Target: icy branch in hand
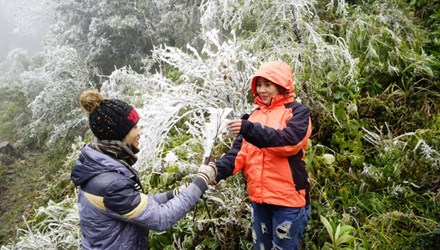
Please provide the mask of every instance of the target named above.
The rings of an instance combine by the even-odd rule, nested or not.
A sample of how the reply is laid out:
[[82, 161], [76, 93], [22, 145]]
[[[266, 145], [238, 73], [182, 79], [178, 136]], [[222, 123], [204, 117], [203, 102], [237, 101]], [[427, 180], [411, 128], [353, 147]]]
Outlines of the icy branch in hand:
[[221, 109], [209, 108], [208, 111], [210, 114], [210, 122], [205, 123], [204, 130], [203, 129], [204, 140], [203, 144], [204, 150], [204, 157], [209, 157], [210, 155], [216, 139], [223, 133], [227, 125], [228, 119], [226, 119], [227, 115], [233, 110], [230, 108]]

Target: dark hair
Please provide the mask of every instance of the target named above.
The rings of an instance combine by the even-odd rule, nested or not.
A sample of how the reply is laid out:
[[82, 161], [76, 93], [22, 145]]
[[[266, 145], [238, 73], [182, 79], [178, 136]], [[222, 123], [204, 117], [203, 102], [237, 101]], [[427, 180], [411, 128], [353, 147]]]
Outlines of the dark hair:
[[275, 84], [281, 95], [282, 93], [283, 95], [287, 93], [287, 90], [283, 87], [277, 84]]

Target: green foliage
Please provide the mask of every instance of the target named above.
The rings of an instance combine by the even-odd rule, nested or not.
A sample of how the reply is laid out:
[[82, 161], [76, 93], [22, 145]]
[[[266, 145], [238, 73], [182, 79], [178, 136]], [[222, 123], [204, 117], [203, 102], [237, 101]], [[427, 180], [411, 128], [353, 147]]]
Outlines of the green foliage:
[[[355, 229], [351, 226], [347, 225], [335, 224], [332, 219], [327, 220], [324, 216], [320, 216], [320, 220], [324, 225], [330, 237], [331, 241], [330, 243], [328, 242], [325, 243], [322, 249], [331, 249], [335, 250], [340, 249], [355, 249], [350, 246], [353, 246], [357, 237], [350, 235]], [[355, 248], [358, 249], [364, 249], [362, 248]]]
[[346, 104], [345, 100], [333, 105], [333, 117], [336, 121], [338, 125], [333, 125], [335, 126], [331, 141], [331, 148], [332, 148], [338, 151], [337, 159], [340, 164], [345, 167], [343, 171], [348, 171], [347, 166], [360, 167], [364, 161], [362, 137], [361, 129], [361, 125], [357, 119], [353, 119], [351, 116], [357, 117], [357, 105], [353, 103]]
[[244, 180], [242, 175], [237, 175], [229, 178], [221, 183], [213, 189], [204, 194], [204, 198], [198, 202], [197, 217], [198, 219], [194, 225], [193, 242], [193, 246], [200, 246], [204, 249], [250, 249], [252, 240], [251, 235], [250, 206], [245, 186]]
[[353, 10], [353, 14], [352, 18], [348, 18], [341, 28], [346, 36], [347, 42], [350, 47], [350, 51], [356, 60], [360, 75], [359, 81], [363, 92], [374, 94], [379, 94], [391, 84], [395, 82], [402, 88], [415, 82], [422, 81], [421, 85], [425, 85], [423, 82], [427, 79], [433, 79], [438, 73], [438, 67], [439, 63], [438, 59], [424, 52], [424, 47], [432, 41], [428, 38], [426, 30], [419, 28], [415, 22], [419, 21], [414, 18], [412, 11], [404, 11], [412, 8], [404, 4], [396, 4], [391, 1], [375, 1], [370, 4], [356, 5]]
[[[439, 4], [438, 1], [422, 0], [413, 0], [409, 2], [411, 10], [414, 11], [414, 15], [420, 19], [419, 24], [424, 26], [428, 31], [428, 42], [424, 47], [428, 52], [430, 54], [434, 55], [438, 61], [440, 54], [439, 56], [440, 43], [439, 39], [440, 33], [440, 9], [438, 8]], [[440, 65], [437, 60], [437, 64], [435, 66], [435, 70], [439, 73]]]
[[[75, 198], [65, 197], [64, 201], [58, 202], [49, 201], [46, 207], [40, 207], [35, 215], [34, 220], [29, 222], [25, 220], [26, 229], [19, 229], [16, 245], [8, 245], [2, 246], [2, 249], [6, 249], [10, 250], [15, 249], [77, 249], [80, 244], [81, 234], [78, 226], [79, 220], [77, 211], [78, 207]], [[30, 233], [31, 237], [27, 237]]]
[[74, 194], [74, 187], [70, 180], [69, 170], [71, 165], [64, 165], [65, 157], [71, 148], [65, 144], [59, 143], [44, 152], [25, 152], [21, 159], [16, 159], [12, 164], [6, 165], [0, 163], [0, 174], [2, 181], [0, 187], [3, 198], [1, 202], [2, 211], [1, 220], [9, 222], [1, 224], [0, 237], [1, 244], [14, 240], [17, 233], [23, 237], [24, 231], [16, 232], [16, 228], [25, 228], [26, 224], [22, 217], [25, 216], [26, 221], [33, 223], [34, 217], [40, 207], [50, 201], [58, 203], [63, 201], [65, 197]]
[[26, 135], [23, 130], [30, 122], [31, 110], [27, 107], [29, 103], [29, 99], [26, 97], [26, 93], [18, 86], [6, 86], [0, 88], [0, 106], [2, 107], [2, 111], [0, 115], [0, 141], [7, 141], [14, 142], [24, 138]]
[[[151, 232], [150, 239], [150, 243], [151, 249], [167, 249], [172, 246], [173, 248], [191, 249], [197, 248], [206, 249], [226, 249], [231, 247], [237, 249], [248, 249], [251, 243], [250, 220], [250, 207], [247, 200], [243, 177], [240, 174], [229, 178], [213, 189], [208, 190], [189, 213], [175, 224], [171, 229], [165, 232]], [[180, 175], [179, 170], [175, 167], [171, 167], [162, 173], [156, 172], [147, 174], [148, 190], [149, 193], [163, 192], [175, 188], [184, 183], [191, 182], [193, 175]], [[225, 188], [232, 185], [235, 188]]]

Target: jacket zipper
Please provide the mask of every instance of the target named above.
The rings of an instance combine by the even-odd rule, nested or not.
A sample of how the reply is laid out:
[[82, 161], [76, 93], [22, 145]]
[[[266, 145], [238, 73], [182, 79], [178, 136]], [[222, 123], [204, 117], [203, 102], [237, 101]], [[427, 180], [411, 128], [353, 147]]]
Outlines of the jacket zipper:
[[[261, 186], [260, 190], [261, 200], [263, 204], [264, 202], [264, 194], [263, 190], [264, 180], [263, 181], [264, 174], [265, 156], [265, 154], [262, 150], [262, 160], [261, 167], [260, 186]], [[267, 111], [263, 111], [266, 115], [266, 120], [264, 126], [267, 126], [270, 116], [270, 112], [268, 109]]]

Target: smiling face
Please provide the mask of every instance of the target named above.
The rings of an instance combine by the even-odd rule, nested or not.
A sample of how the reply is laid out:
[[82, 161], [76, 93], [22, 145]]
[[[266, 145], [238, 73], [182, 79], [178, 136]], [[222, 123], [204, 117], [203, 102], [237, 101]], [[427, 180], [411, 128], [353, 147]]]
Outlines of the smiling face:
[[139, 148], [139, 142], [141, 133], [141, 129], [137, 125], [133, 127], [124, 139], [127, 143], [137, 148]]
[[281, 94], [279, 89], [276, 84], [262, 77], [257, 78], [256, 86], [256, 90], [257, 94], [265, 105], [270, 105], [274, 96], [279, 95]]

